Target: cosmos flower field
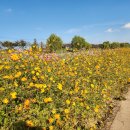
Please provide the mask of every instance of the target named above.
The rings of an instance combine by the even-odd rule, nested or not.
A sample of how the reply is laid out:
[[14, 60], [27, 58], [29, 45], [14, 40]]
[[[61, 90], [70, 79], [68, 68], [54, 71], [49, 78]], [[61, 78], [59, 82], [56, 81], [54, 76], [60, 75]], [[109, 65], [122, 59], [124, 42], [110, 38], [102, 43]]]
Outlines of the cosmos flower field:
[[15, 50], [0, 50], [0, 129], [3, 130], [59, 130], [94, 130], [99, 129], [103, 124], [102, 120], [107, 113], [112, 111], [114, 99], [120, 97], [124, 89], [126, 89], [126, 84], [130, 83], [130, 48], [124, 48], [122, 49], [100, 50], [93, 50], [93, 54], [89, 54], [87, 51], [72, 53], [66, 53], [65, 55], [53, 54], [44, 54], [40, 51], [34, 52], [31, 50], [25, 50], [21, 51]]

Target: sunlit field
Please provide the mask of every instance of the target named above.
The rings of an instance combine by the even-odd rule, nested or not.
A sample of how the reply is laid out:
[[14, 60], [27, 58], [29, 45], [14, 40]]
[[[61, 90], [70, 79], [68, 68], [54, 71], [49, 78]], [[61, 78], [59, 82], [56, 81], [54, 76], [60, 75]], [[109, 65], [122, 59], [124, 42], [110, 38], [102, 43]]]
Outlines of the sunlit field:
[[42, 53], [41, 49], [35, 53], [32, 49], [20, 51], [16, 50], [0, 50], [0, 129], [3, 130], [68, 130], [95, 130], [99, 129], [104, 126], [103, 121], [107, 113], [112, 113], [114, 99], [120, 98], [124, 90], [127, 90], [127, 85], [130, 81], [130, 48], [119, 48], [121, 49], [101, 50], [84, 51], [72, 53], [57, 54], [53, 53], [47, 54]]

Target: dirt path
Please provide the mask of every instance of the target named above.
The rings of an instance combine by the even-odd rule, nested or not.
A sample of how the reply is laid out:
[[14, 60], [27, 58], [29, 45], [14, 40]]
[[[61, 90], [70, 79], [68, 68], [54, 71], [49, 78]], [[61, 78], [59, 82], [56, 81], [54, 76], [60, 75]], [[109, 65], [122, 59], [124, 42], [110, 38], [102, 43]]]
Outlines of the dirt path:
[[114, 120], [110, 129], [111, 130], [130, 130], [130, 88], [128, 92], [126, 95], [126, 100], [122, 101], [121, 102], [121, 107], [116, 116]]

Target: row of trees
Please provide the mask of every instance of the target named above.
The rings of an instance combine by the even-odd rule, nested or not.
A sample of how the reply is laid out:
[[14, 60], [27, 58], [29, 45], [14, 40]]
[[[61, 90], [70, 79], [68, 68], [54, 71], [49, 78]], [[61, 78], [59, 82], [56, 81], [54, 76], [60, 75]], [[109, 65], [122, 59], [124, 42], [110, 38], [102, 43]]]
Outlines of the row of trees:
[[23, 40], [19, 40], [21, 41], [17, 41], [13, 42], [9, 41], [0, 42], [0, 45], [4, 47], [10, 48], [19, 47], [24, 48], [27, 44], [27, 42]]
[[108, 41], [104, 42], [102, 43], [104, 44], [99, 44], [99, 47], [103, 49], [110, 49], [121, 48], [126, 47], [124, 48], [129, 47], [130, 47], [130, 44], [129, 43], [125, 43], [113, 42], [112, 43]]
[[[62, 48], [66, 48], [65, 47], [61, 38], [58, 36], [54, 34], [51, 34], [49, 38], [47, 39], [46, 44], [45, 46], [42, 42], [40, 44], [42, 49], [44, 47], [51, 52], [58, 51], [56, 50], [61, 50]], [[78, 49], [78, 50], [83, 48], [87, 49], [91, 47], [91, 46], [92, 45], [87, 42], [86, 41], [83, 37], [78, 36], [74, 36], [69, 47], [69, 48]], [[23, 40], [21, 40], [19, 41], [14, 42], [8, 41], [0, 42], [1, 46], [11, 49], [10, 48], [20, 47], [23, 48], [27, 46], [28, 44], [29, 46], [29, 43]], [[35, 38], [34, 41], [31, 45], [34, 51], [35, 49], [36, 51], [36, 47], [37, 48], [39, 44], [37, 42]]]
[[[113, 49], [121, 47], [130, 47], [130, 44], [128, 43], [124, 43], [114, 42], [110, 43], [109, 41], [104, 42], [101, 44], [95, 44], [97, 45], [90, 44], [82, 37], [78, 36], [74, 36], [72, 39], [71, 43], [66, 46], [68, 44], [63, 44], [63, 43], [62, 39], [58, 36], [54, 34], [51, 34], [49, 38], [47, 39], [46, 44], [45, 46], [41, 41], [41, 48], [45, 48], [50, 52], [54, 52], [58, 50], [61, 50], [62, 48], [66, 48], [66, 47], [70, 49], [77, 49], [79, 50], [85, 48], [83, 49], [88, 49], [92, 47], [93, 48], [111, 49]], [[30, 45], [31, 44], [23, 40], [19, 40], [21, 41], [12, 42], [8, 41], [2, 42], [0, 42], [1, 46], [6, 47], [10, 49], [11, 48], [19, 47], [23, 48]], [[35, 49], [36, 51], [36, 47], [37, 49], [39, 45], [36, 40], [35, 38], [34, 41], [31, 45], [34, 51]]]
[[[52, 52], [63, 48], [64, 47], [66, 46], [63, 46], [63, 42], [62, 39], [54, 34], [52, 34], [47, 40], [46, 46], [47, 48], [48, 49]], [[69, 47], [69, 48], [78, 49], [78, 50], [83, 48], [88, 49], [91, 47], [91, 46], [92, 45], [87, 42], [86, 41], [83, 37], [78, 36], [74, 36], [72, 39], [71, 43]]]

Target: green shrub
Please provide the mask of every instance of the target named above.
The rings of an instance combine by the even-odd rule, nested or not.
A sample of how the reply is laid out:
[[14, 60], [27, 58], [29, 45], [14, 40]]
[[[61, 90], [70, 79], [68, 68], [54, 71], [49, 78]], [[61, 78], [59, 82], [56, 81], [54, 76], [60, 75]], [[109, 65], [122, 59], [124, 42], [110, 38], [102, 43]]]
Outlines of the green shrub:
[[90, 48], [90, 44], [86, 42], [84, 38], [79, 36], [74, 36], [71, 42], [72, 48], [80, 49], [85, 48], [87, 49]]
[[125, 48], [130, 47], [130, 44], [128, 43], [120, 43], [120, 47], [123, 48]]
[[112, 42], [114, 43], [111, 43], [110, 47], [113, 49], [118, 48], [120, 47], [120, 43], [116, 42]]
[[110, 47], [110, 42], [109, 41], [105, 41], [105, 43], [104, 41], [101, 47], [103, 49], [109, 49]]
[[58, 36], [54, 34], [51, 34], [49, 38], [47, 39], [46, 48], [50, 51], [48, 52], [53, 52], [57, 50], [61, 50], [62, 48], [62, 43], [63, 45], [62, 39]]

